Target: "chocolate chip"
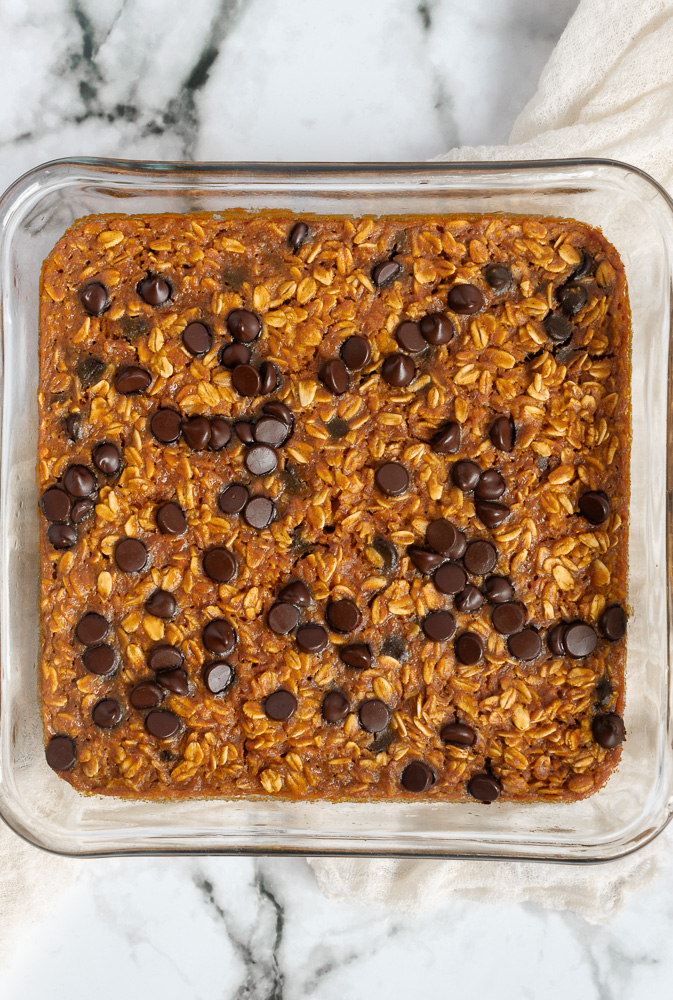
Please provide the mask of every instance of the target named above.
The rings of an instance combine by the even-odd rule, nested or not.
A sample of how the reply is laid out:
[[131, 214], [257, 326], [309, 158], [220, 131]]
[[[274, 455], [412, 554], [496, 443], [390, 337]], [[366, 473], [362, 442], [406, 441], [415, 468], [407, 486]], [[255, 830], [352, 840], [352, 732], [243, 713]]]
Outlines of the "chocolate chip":
[[274, 519], [276, 512], [276, 508], [274, 502], [267, 497], [261, 496], [255, 496], [248, 501], [244, 509], [243, 514], [244, 520], [249, 526], [258, 530], [262, 530], [268, 527]]
[[152, 380], [150, 373], [146, 370], [137, 366], [130, 365], [124, 367], [118, 371], [115, 380], [115, 387], [119, 393], [127, 395], [136, 393], [144, 390], [150, 386]]
[[326, 619], [331, 629], [343, 633], [347, 633], [353, 631], [359, 627], [362, 621], [362, 615], [355, 602], [349, 599], [342, 599], [328, 604], [326, 611]]
[[116, 475], [120, 471], [122, 462], [119, 450], [114, 444], [108, 443], [102, 443], [95, 448], [92, 455], [94, 465], [104, 474], [110, 476]]
[[63, 735], [56, 735], [51, 738], [45, 749], [45, 756], [48, 764], [54, 771], [65, 771], [71, 769], [77, 761], [77, 756], [74, 742], [70, 737]]
[[411, 321], [403, 321], [398, 326], [395, 333], [395, 338], [399, 346], [405, 351], [412, 353], [417, 353], [424, 350], [428, 345], [421, 333], [419, 324]]
[[316, 653], [320, 652], [326, 647], [328, 640], [328, 635], [325, 629], [321, 625], [315, 624], [307, 624], [300, 627], [297, 631], [296, 636], [296, 640], [301, 650], [305, 652]]
[[304, 222], [298, 222], [293, 227], [288, 237], [288, 242], [295, 252], [305, 243], [309, 235], [309, 226]]
[[59, 487], [50, 487], [42, 496], [40, 504], [43, 514], [48, 521], [56, 522], [66, 520], [70, 514], [71, 501], [69, 495], [64, 490]]
[[419, 323], [420, 331], [424, 339], [433, 346], [440, 346], [449, 342], [455, 334], [455, 327], [452, 321], [448, 317], [441, 313], [434, 313], [424, 316]]
[[159, 441], [163, 443], [172, 443], [178, 440], [181, 431], [182, 419], [179, 413], [175, 410], [167, 408], [159, 408], [152, 416], [150, 420], [150, 429], [154, 437]]
[[368, 342], [364, 337], [357, 335], [348, 337], [342, 345], [340, 353], [342, 361], [350, 371], [358, 371], [364, 368], [369, 362], [371, 358], [371, 350]]
[[80, 300], [86, 312], [93, 316], [100, 316], [110, 307], [110, 298], [106, 286], [99, 282], [91, 282], [84, 287], [80, 292]]
[[94, 612], [88, 612], [81, 618], [76, 627], [75, 634], [78, 640], [86, 646], [92, 646], [103, 642], [109, 631], [109, 622], [101, 615]]
[[514, 423], [511, 416], [500, 415], [493, 423], [490, 430], [490, 438], [495, 447], [505, 452], [511, 452], [514, 446], [515, 440], [515, 430]]
[[280, 721], [287, 719], [293, 715], [297, 707], [297, 699], [292, 693], [284, 689], [279, 689], [268, 696], [264, 703], [264, 710], [267, 716], [273, 720]]
[[572, 273], [574, 278], [580, 278], [590, 276], [594, 274], [596, 267], [596, 262], [593, 256], [585, 250], [581, 250], [581, 260], [579, 264]]
[[586, 623], [581, 621], [577, 621], [569, 624], [565, 627], [563, 635], [563, 644], [568, 654], [575, 659], [583, 658], [593, 653], [596, 648], [598, 640], [594, 629]]
[[437, 567], [441, 565], [445, 557], [437, 553], [429, 551], [415, 545], [410, 545], [407, 549], [407, 553], [416, 567], [421, 573], [428, 574], [432, 573]]
[[171, 286], [166, 279], [158, 275], [154, 275], [145, 278], [138, 283], [137, 290], [141, 298], [147, 303], [153, 306], [158, 306], [163, 304], [168, 301], [171, 296], [172, 291]]
[[107, 675], [113, 672], [116, 668], [118, 660], [115, 650], [110, 646], [106, 644], [100, 644], [87, 648], [82, 655], [82, 660], [85, 667], [88, 671], [97, 675]]
[[450, 562], [446, 562], [434, 572], [433, 582], [436, 588], [442, 593], [448, 595], [455, 595], [462, 591], [466, 585], [467, 579], [465, 572], [457, 563]]
[[188, 677], [185, 670], [179, 667], [159, 670], [156, 676], [157, 683], [166, 689], [181, 696], [187, 696], [189, 689]]
[[455, 606], [458, 611], [468, 613], [476, 611], [483, 605], [484, 601], [482, 593], [475, 585], [468, 583], [462, 591], [455, 596]]
[[612, 686], [609, 680], [606, 676], [601, 677], [595, 685], [597, 702], [598, 706], [603, 706], [609, 703], [612, 699], [613, 691]]
[[507, 505], [495, 501], [477, 500], [475, 504], [475, 512], [484, 525], [491, 529], [504, 522], [510, 516], [510, 509]]
[[271, 400], [264, 403], [262, 409], [264, 413], [274, 417], [284, 422], [289, 430], [294, 426], [294, 416], [288, 406], [279, 400]]
[[449, 290], [448, 297], [448, 305], [451, 310], [460, 314], [473, 314], [482, 309], [485, 303], [484, 295], [476, 286], [469, 284], [456, 284]]
[[273, 605], [270, 609], [267, 616], [267, 623], [270, 629], [275, 633], [281, 635], [287, 634], [294, 630], [298, 625], [300, 616], [299, 610], [292, 604], [280, 602]]
[[347, 698], [342, 692], [334, 690], [327, 693], [322, 703], [322, 714], [326, 722], [333, 724], [342, 721], [346, 718], [350, 711], [350, 704]]
[[270, 415], [266, 415], [258, 419], [254, 427], [254, 440], [259, 443], [270, 445], [271, 447], [278, 448], [282, 446], [288, 438], [289, 428], [286, 422]]
[[137, 709], [149, 709], [157, 707], [163, 699], [163, 692], [159, 686], [151, 681], [145, 681], [137, 685], [132, 691], [129, 699], [132, 706]]
[[280, 591], [278, 595], [278, 600], [301, 607], [306, 607], [310, 605], [311, 597], [308, 588], [302, 581], [294, 580], [285, 585]]
[[465, 665], [473, 665], [480, 661], [483, 656], [483, 644], [480, 636], [475, 633], [469, 632], [465, 632], [458, 637], [454, 645], [455, 655], [460, 662]]
[[240, 343], [226, 344], [221, 350], [219, 356], [219, 360], [221, 365], [229, 369], [233, 369], [242, 364], [249, 364], [251, 357], [251, 350], [245, 345]]
[[482, 474], [482, 468], [477, 464], [469, 460], [461, 460], [453, 465], [451, 472], [452, 481], [456, 486], [464, 492], [472, 491], [478, 483]]
[[391, 284], [397, 278], [402, 274], [402, 266], [398, 262], [391, 260], [379, 263], [372, 269], [372, 278], [373, 282], [378, 288], [382, 288]]
[[291, 465], [286, 464], [285, 468], [281, 474], [281, 478], [285, 492], [292, 496], [304, 496], [308, 488], [302, 479], [296, 467]]
[[255, 444], [246, 452], [244, 463], [246, 468], [252, 475], [261, 476], [268, 475], [276, 470], [278, 463], [278, 459], [276, 453], [271, 447], [261, 444]]
[[182, 336], [183, 344], [190, 353], [196, 356], [203, 356], [211, 350], [213, 339], [210, 328], [202, 322], [195, 321], [188, 324], [183, 331]]
[[464, 533], [445, 518], [439, 518], [430, 523], [426, 531], [426, 542], [434, 550], [451, 559], [460, 559], [466, 551], [467, 541]]
[[620, 605], [614, 604], [607, 607], [600, 616], [599, 622], [599, 626], [605, 638], [613, 642], [620, 640], [625, 635], [627, 623], [626, 615], [624, 610]]
[[344, 394], [349, 388], [349, 378], [347, 369], [345, 365], [341, 360], [335, 358], [327, 361], [322, 365], [319, 371], [319, 378], [327, 388], [331, 392], [336, 395]]
[[495, 566], [497, 562], [497, 551], [491, 543], [483, 540], [480, 540], [469, 543], [464, 554], [464, 564], [469, 573], [476, 575], [484, 575], [490, 572]]
[[476, 742], [476, 733], [471, 727], [465, 724], [455, 722], [444, 725], [440, 733], [441, 739], [446, 743], [461, 746], [473, 746]]
[[444, 642], [451, 638], [455, 631], [455, 621], [452, 615], [448, 611], [441, 610], [428, 613], [422, 621], [422, 628], [424, 633], [431, 641], [438, 642]]
[[265, 361], [260, 366], [259, 371], [261, 383], [260, 388], [261, 394], [266, 395], [273, 392], [278, 388], [279, 382], [279, 377], [278, 370], [273, 362]]
[[84, 497], [93, 493], [96, 488], [96, 480], [90, 469], [82, 465], [73, 465], [68, 467], [63, 477], [63, 484], [68, 492], [75, 497]]
[[175, 502], [169, 502], [159, 507], [156, 514], [157, 525], [162, 533], [168, 535], [179, 535], [184, 533], [187, 529], [187, 523], [185, 515], [179, 504]]
[[394, 387], [402, 387], [407, 385], [412, 382], [416, 375], [416, 369], [413, 361], [406, 355], [395, 353], [386, 358], [381, 368], [381, 375], [385, 382]]
[[134, 341], [148, 332], [148, 325], [145, 319], [141, 316], [122, 316], [118, 322], [119, 331], [121, 336], [130, 342]]
[[204, 666], [203, 676], [205, 687], [213, 694], [222, 694], [229, 688], [233, 681], [235, 676], [235, 672], [232, 666], [225, 661], [215, 661]]
[[213, 416], [210, 418], [211, 432], [208, 447], [211, 451], [218, 451], [225, 447], [230, 441], [232, 433], [230, 424], [224, 417], [218, 416]]
[[75, 440], [79, 439], [81, 432], [81, 413], [72, 413], [67, 416], [64, 421], [66, 433], [71, 440]]
[[159, 739], [168, 739], [175, 736], [178, 732], [180, 727], [180, 719], [173, 713], [166, 710], [154, 710], [149, 712], [145, 720], [145, 726], [148, 733], [153, 736]]
[[539, 656], [542, 650], [542, 643], [538, 632], [534, 629], [529, 627], [509, 637], [507, 643], [510, 654], [518, 659], [526, 661], [535, 659]]
[[224, 489], [220, 494], [218, 500], [218, 504], [221, 510], [228, 514], [236, 514], [243, 510], [249, 498], [249, 492], [246, 486], [239, 484], [232, 484]]
[[596, 715], [592, 723], [592, 732], [595, 742], [605, 749], [613, 749], [620, 745], [625, 739], [625, 728], [622, 718], [613, 712]]
[[389, 722], [390, 718], [390, 711], [383, 701], [376, 699], [372, 699], [362, 703], [359, 710], [359, 720], [362, 728], [369, 732], [377, 733], [385, 729]]
[[232, 580], [236, 573], [237, 565], [234, 555], [227, 549], [223, 547], [214, 547], [203, 556], [203, 567], [206, 574], [210, 579], [218, 583], [227, 583]]
[[475, 496], [481, 500], [492, 501], [498, 500], [505, 491], [506, 487], [505, 481], [499, 472], [494, 469], [488, 469], [483, 472], [475, 489]]
[[234, 648], [237, 638], [236, 633], [230, 622], [222, 618], [216, 618], [207, 623], [203, 630], [202, 639], [205, 648], [216, 654], [224, 655], [229, 653]]
[[371, 547], [381, 559], [381, 566], [377, 568], [386, 573], [389, 573], [396, 569], [399, 564], [399, 554], [395, 545], [386, 538], [381, 536], [377, 536], [372, 540]]
[[587, 301], [587, 289], [581, 284], [570, 283], [557, 289], [557, 298], [565, 314], [570, 317], [573, 317], [583, 308]]
[[488, 285], [494, 290], [498, 292], [502, 292], [508, 288], [512, 281], [512, 273], [509, 267], [501, 264], [489, 264], [484, 268], [483, 273], [484, 278]]
[[399, 496], [407, 492], [410, 482], [409, 474], [406, 468], [401, 464], [394, 462], [389, 462], [379, 467], [375, 474], [375, 481], [376, 485], [381, 492], [388, 496]]
[[352, 668], [360, 670], [369, 669], [371, 665], [371, 653], [367, 645], [359, 643], [345, 645], [339, 648], [339, 655], [343, 663]]
[[587, 491], [579, 498], [579, 508], [584, 517], [593, 524], [601, 524], [608, 518], [610, 511], [609, 499], [603, 491]]
[[234, 388], [242, 395], [248, 397], [252, 397], [259, 394], [261, 387], [261, 379], [257, 370], [250, 364], [241, 364], [234, 367], [231, 378]]
[[156, 589], [145, 602], [145, 610], [156, 617], [163, 619], [170, 619], [177, 613], [177, 602], [173, 594], [164, 590]]
[[524, 606], [518, 602], [506, 602], [495, 605], [492, 614], [492, 624], [496, 631], [505, 636], [511, 635], [519, 631], [524, 627], [527, 615]]
[[74, 526], [67, 524], [51, 524], [47, 531], [48, 540], [55, 549], [69, 549], [77, 542], [77, 530]]
[[107, 698], [98, 702], [94, 707], [92, 711], [92, 718], [95, 724], [100, 728], [111, 729], [121, 721], [123, 714], [121, 704], [115, 699]]
[[146, 567], [148, 560], [148, 554], [145, 544], [137, 538], [125, 538], [117, 543], [114, 553], [114, 557], [116, 565], [122, 572], [129, 573], [134, 573], [142, 571]]
[[83, 387], [89, 387], [97, 384], [103, 377], [107, 368], [107, 364], [98, 358], [87, 356], [79, 360], [76, 367], [77, 376], [80, 382]]
[[566, 650], [563, 641], [563, 636], [565, 628], [565, 624], [557, 624], [550, 629], [547, 635], [547, 643], [552, 654], [558, 657], [566, 655]]
[[182, 665], [184, 658], [180, 650], [174, 646], [167, 644], [161, 644], [152, 648], [147, 655], [147, 661], [149, 668], [155, 671], [177, 668]]
[[490, 603], [495, 604], [503, 603], [512, 600], [514, 593], [514, 589], [510, 581], [506, 578], [499, 576], [491, 576], [484, 581], [481, 589], [484, 596]]
[[478, 800], [489, 803], [497, 800], [501, 793], [502, 789], [501, 783], [494, 777], [486, 773], [478, 773], [471, 778], [467, 786], [469, 794]]
[[407, 791], [415, 793], [422, 793], [429, 789], [435, 782], [435, 776], [430, 766], [423, 762], [417, 760], [409, 763], [405, 768], [401, 776], [401, 784]]
[[262, 324], [258, 315], [246, 309], [235, 309], [228, 314], [226, 321], [226, 325], [231, 335], [236, 341], [248, 344], [254, 341], [260, 335], [262, 328]]
[[460, 425], [453, 420], [441, 426], [431, 439], [430, 444], [432, 451], [441, 454], [454, 454], [459, 450], [461, 441], [461, 432]]
[[252, 422], [247, 420], [239, 420], [234, 423], [233, 428], [235, 434], [244, 445], [251, 446], [255, 442], [254, 433], [254, 426]]
[[94, 511], [94, 503], [88, 498], [83, 498], [74, 502], [70, 511], [70, 520], [76, 524], [80, 523]]
[[551, 312], [544, 318], [543, 325], [546, 333], [550, 340], [558, 345], [564, 344], [572, 337], [573, 331], [573, 327], [565, 317], [560, 312]]

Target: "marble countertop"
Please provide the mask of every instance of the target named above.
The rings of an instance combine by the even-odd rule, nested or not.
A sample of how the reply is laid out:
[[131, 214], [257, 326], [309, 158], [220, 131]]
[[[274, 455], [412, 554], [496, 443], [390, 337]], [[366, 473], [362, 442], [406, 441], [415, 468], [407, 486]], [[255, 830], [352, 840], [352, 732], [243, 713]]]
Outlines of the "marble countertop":
[[[153, 0], [9, 0], [3, 5], [0, 41], [0, 81], [7, 98], [0, 106], [0, 190], [28, 168], [53, 157], [83, 154], [162, 159], [265, 160], [423, 160], [458, 144], [503, 143], [578, 0], [486, 0], [468, 5], [457, 0], [339, 0], [287, 0], [190, 0], [190, 4]], [[670, 996], [673, 976], [671, 871], [637, 896], [609, 926], [591, 926], [569, 912], [545, 911], [531, 904], [482, 904], [455, 899], [418, 917], [324, 898], [302, 859], [135, 859], [83, 861], [77, 878], [14, 951], [11, 963], [0, 971], [2, 1000], [54, 998], [116, 1000], [121, 995], [180, 1000], [326, 1000], [380, 995], [397, 998], [450, 993], [510, 1000], [577, 997], [583, 1000], [653, 1000]]]

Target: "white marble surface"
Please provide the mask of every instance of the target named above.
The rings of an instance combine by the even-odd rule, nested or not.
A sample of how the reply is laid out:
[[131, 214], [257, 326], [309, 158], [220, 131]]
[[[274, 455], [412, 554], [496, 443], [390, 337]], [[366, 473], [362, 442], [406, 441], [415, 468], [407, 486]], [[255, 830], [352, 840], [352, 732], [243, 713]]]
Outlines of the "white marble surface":
[[[468, 4], [457, 0], [284, 0], [189, 0], [0, 0], [0, 188], [41, 160], [77, 153], [138, 158], [301, 160], [394, 160], [430, 158], [454, 144], [503, 142], [577, 0], [482, 0]], [[578, 997], [582, 1000], [658, 1000], [673, 995], [672, 871], [634, 899], [611, 925], [593, 928], [576, 916], [507, 902], [491, 905], [452, 900], [439, 909], [417, 917], [324, 899], [302, 859], [196, 859], [125, 859], [81, 862], [78, 877], [14, 951], [11, 964], [0, 970], [0, 996], [5, 1000], [160, 997], [164, 1000], [275, 1000], [463, 995], [505, 999]]]

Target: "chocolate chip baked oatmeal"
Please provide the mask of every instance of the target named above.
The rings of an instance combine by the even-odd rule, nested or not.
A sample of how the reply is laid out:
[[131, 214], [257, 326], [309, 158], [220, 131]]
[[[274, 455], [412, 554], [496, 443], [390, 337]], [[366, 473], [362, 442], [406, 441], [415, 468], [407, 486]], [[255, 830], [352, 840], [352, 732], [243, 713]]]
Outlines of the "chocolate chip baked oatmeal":
[[59, 242], [44, 264], [41, 291], [39, 483], [41, 496], [41, 687], [48, 763], [79, 791], [136, 797], [245, 796], [365, 800], [381, 799], [574, 800], [597, 791], [618, 762], [623, 735], [630, 424], [630, 323], [624, 271], [617, 253], [598, 231], [572, 220], [504, 217], [348, 218], [234, 214], [93, 217], [77, 223]]

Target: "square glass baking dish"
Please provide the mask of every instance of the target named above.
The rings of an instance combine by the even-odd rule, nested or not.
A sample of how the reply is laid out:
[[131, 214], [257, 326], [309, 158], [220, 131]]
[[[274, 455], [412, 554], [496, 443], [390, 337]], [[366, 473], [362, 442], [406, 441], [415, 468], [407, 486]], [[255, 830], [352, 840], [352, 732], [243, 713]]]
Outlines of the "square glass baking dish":
[[[641, 171], [614, 161], [592, 159], [511, 163], [362, 165], [184, 164], [75, 159], [50, 162], [21, 177], [0, 200], [0, 332], [2, 336], [0, 514], [0, 814], [17, 833], [49, 851], [79, 856], [156, 853], [257, 853], [532, 859], [574, 862], [609, 860], [631, 852], [651, 840], [668, 823], [673, 803], [670, 636], [670, 517], [671, 254], [673, 246], [673, 204], [661, 187]], [[503, 213], [572, 217], [600, 228], [621, 254], [627, 275], [633, 319], [633, 431], [629, 557], [629, 612], [625, 719], [628, 736], [619, 766], [604, 788], [587, 800], [568, 804], [462, 803], [347, 803], [256, 800], [137, 801], [78, 794], [45, 765], [38, 690], [38, 521], [36, 480], [39, 280], [42, 261], [66, 229], [77, 219], [90, 214], [219, 211], [235, 208], [349, 215]]]

